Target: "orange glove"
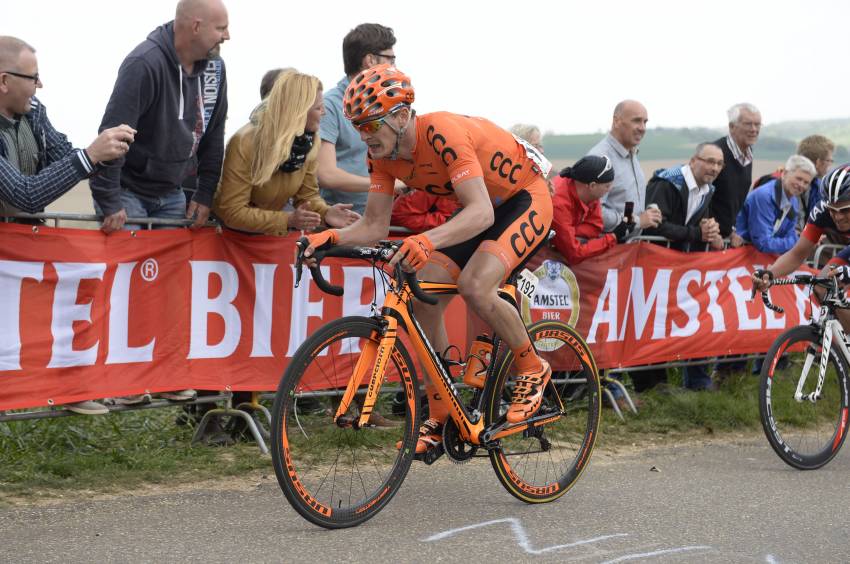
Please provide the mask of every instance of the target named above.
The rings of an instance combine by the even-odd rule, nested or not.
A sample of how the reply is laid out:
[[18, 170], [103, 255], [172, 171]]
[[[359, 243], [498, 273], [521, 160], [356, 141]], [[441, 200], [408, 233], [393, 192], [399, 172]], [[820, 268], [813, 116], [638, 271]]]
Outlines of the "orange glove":
[[427, 262], [431, 254], [434, 250], [434, 246], [428, 237], [424, 234], [418, 234], [406, 238], [398, 250], [402, 260], [406, 261], [409, 266], [418, 272]]
[[[308, 249], [312, 248], [314, 251], [319, 249], [331, 247], [337, 243], [339, 239], [337, 230], [332, 229], [328, 229], [317, 233], [310, 234], [306, 236], [309, 242]], [[313, 254], [312, 252], [308, 256]]]

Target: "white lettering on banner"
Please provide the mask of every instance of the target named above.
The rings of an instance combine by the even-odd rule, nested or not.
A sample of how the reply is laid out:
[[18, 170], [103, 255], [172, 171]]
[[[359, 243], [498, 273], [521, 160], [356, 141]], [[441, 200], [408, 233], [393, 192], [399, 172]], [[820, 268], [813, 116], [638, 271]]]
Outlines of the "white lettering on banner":
[[[189, 261], [192, 273], [191, 318], [189, 359], [210, 358], [224, 358], [232, 354], [238, 346], [241, 335], [241, 320], [238, 310], [232, 303], [238, 294], [239, 284], [238, 274], [234, 266], [229, 263], [220, 261]], [[208, 345], [208, 314], [220, 315], [224, 322], [224, 335], [219, 343], [214, 345]], [[209, 279], [214, 275], [221, 279], [221, 291], [217, 297], [209, 299]]]
[[[292, 308], [291, 317], [288, 349], [285, 356], [292, 357], [307, 336], [308, 321], [310, 317], [323, 317], [323, 299], [313, 302], [309, 301], [312, 278], [309, 269], [304, 269], [302, 279], [298, 288], [293, 287], [291, 303]], [[330, 276], [330, 267], [322, 266], [320, 271], [327, 281]], [[326, 355], [328, 350], [326, 347], [319, 355]], [[295, 267], [291, 265], [294, 281]]]
[[745, 267], [736, 267], [728, 271], [727, 276], [730, 282], [729, 286], [729, 290], [732, 294], [735, 302], [738, 318], [738, 330], [762, 330], [762, 317], [760, 313], [754, 318], [750, 318], [747, 307], [747, 303], [750, 299], [751, 294], [751, 290], [745, 290], [737, 279], [741, 277], [751, 278], [750, 272]]
[[272, 312], [274, 289], [274, 276], [277, 266], [276, 264], [253, 264], [255, 283], [255, 300], [253, 314], [253, 343], [251, 357], [269, 357], [273, 356], [271, 345], [272, 319]]
[[[807, 318], [807, 311], [810, 307], [813, 320], [818, 321], [820, 318], [820, 309], [817, 307], [812, 307], [811, 294], [811, 290], [809, 286], [794, 285], [793, 288], [795, 296], [796, 307], [798, 315], [798, 323], [803, 323]], [[805, 274], [811, 274], [803, 271], [793, 272], [792, 275]]]
[[[653, 282], [648, 295], [646, 295], [643, 274], [644, 270], [640, 267], [633, 267], [629, 298], [634, 316], [635, 339], [640, 339], [654, 305], [655, 313], [651, 340], [664, 339], [666, 331], [666, 320], [669, 288], [672, 270], [666, 269], [659, 269]], [[627, 323], [622, 324], [620, 336], [620, 340], [624, 340]], [[626, 315], [629, 309], [627, 304]]]
[[[372, 278], [373, 267], [351, 266], [343, 266], [344, 276], [344, 290], [342, 316], [369, 316], [371, 312], [370, 302], [362, 303], [361, 298], [364, 281]], [[359, 345], [359, 339], [346, 339], [341, 345], [340, 354], [357, 353], [361, 352]], [[385, 293], [383, 287], [378, 287], [377, 303], [382, 303]]]
[[712, 332], [717, 333], [725, 331], [725, 319], [722, 309], [718, 303], [719, 293], [718, 283], [726, 276], [726, 271], [708, 271], [705, 275], [705, 283], [708, 284], [707, 292], [709, 299], [707, 310], [712, 319], [713, 325]]
[[75, 334], [73, 325], [76, 320], [91, 323], [91, 302], [78, 305], [77, 300], [80, 282], [86, 279], [102, 280], [106, 267], [106, 263], [54, 263], [58, 278], [54, 295], [51, 329], [53, 342], [51, 358], [47, 367], [54, 368], [95, 365], [97, 357], [99, 341], [86, 350], [73, 350], [73, 342]]
[[140, 362], [151, 362], [153, 358], [153, 352], [155, 344], [155, 338], [145, 345], [134, 347], [129, 347], [129, 298], [132, 274], [137, 262], [118, 264], [110, 294], [109, 310], [108, 349], [106, 364], [116, 364]]
[[609, 268], [606, 278], [605, 284], [600, 294], [588, 334], [587, 343], [596, 343], [596, 334], [600, 325], [606, 323], [609, 325], [607, 342], [614, 342], [618, 340], [618, 333], [617, 329], [618, 317], [618, 270]]
[[44, 262], [36, 262], [0, 261], [0, 296], [6, 296], [0, 299], [0, 371], [15, 370], [21, 370], [20, 357], [21, 350], [20, 317], [21, 294], [23, 279], [33, 279], [40, 283], [43, 278]]
[[677, 303], [682, 311], [687, 315], [688, 321], [684, 326], [680, 326], [674, 321], [671, 322], [671, 337], [688, 337], [696, 334], [699, 328], [699, 323], [698, 319], [699, 311], [699, 304], [688, 291], [690, 284], [696, 282], [698, 285], [701, 281], [701, 272], [698, 270], [688, 270], [680, 279], [677, 288]]

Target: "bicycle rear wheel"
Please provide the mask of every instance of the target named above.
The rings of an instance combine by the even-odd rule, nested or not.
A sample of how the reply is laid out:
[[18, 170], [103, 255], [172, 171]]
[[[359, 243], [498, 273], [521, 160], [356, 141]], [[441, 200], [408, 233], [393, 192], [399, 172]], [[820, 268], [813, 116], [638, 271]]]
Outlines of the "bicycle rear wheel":
[[418, 391], [413, 363], [401, 340], [397, 340], [388, 361], [384, 379], [368, 425], [360, 427], [357, 420], [370, 379], [368, 373], [363, 379], [345, 416], [335, 422], [334, 417], [355, 366], [369, 342], [376, 343], [380, 340], [379, 322], [373, 318], [347, 317], [330, 323], [318, 330], [301, 345], [291, 360], [279, 385], [274, 402], [272, 432], [272, 459], [279, 484], [288, 501], [308, 521], [326, 528], [341, 528], [355, 526], [371, 518], [386, 505], [400, 487], [413, 460], [418, 424]]
[[[589, 347], [573, 328], [560, 321], [539, 321], [528, 328], [529, 335], [540, 356], [548, 361], [553, 369], [553, 377], [544, 394], [542, 404], [534, 417], [545, 414], [560, 415], [556, 420], [538, 425], [519, 433], [498, 439], [498, 447], [489, 451], [491, 463], [502, 485], [515, 497], [529, 503], [550, 502], [560, 497], [574, 485], [589, 461], [596, 439], [601, 412], [600, 385], [597, 368]], [[508, 350], [498, 361], [485, 402], [485, 426], [503, 421], [509, 405], [515, 372], [512, 352]]]
[[760, 387], [760, 418], [765, 434], [773, 449], [783, 461], [793, 467], [804, 470], [819, 468], [829, 462], [840, 449], [846, 437], [848, 408], [847, 366], [837, 349], [837, 345], [832, 346], [826, 359], [826, 373], [818, 398], [804, 397], [815, 392], [818, 384], [821, 360], [823, 355], [822, 338], [813, 326], [797, 326], [783, 333], [772, 345], [762, 367]]

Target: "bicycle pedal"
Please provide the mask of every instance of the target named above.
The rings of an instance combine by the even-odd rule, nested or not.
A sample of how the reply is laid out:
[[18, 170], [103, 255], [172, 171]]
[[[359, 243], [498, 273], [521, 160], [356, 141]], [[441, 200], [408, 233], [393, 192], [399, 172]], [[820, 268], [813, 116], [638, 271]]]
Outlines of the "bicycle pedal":
[[414, 460], [422, 461], [427, 465], [431, 465], [445, 453], [444, 448], [441, 444], [433, 448], [429, 449], [423, 453], [414, 455]]

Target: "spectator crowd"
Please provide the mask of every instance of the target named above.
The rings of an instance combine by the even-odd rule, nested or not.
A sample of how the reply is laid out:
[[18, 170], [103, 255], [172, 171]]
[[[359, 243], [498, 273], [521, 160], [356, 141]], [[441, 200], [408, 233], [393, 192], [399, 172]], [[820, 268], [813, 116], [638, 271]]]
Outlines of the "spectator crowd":
[[[375, 65], [396, 63], [394, 30], [378, 24], [358, 24], [342, 41], [344, 76], [326, 90], [317, 78], [294, 69], [274, 69], [262, 76], [258, 106], [225, 145], [224, 125], [228, 115], [226, 65], [219, 52], [229, 37], [227, 9], [221, 0], [179, 0], [174, 19], [152, 31], [122, 62], [96, 137], [86, 148], [75, 148], [52, 124], [36, 93], [42, 87], [35, 48], [21, 39], [0, 35], [0, 213], [14, 221], [35, 221], [14, 216], [39, 212], [86, 178], [104, 233], [140, 229], [150, 219], [154, 228], [201, 227], [213, 216], [226, 228], [244, 233], [283, 236], [292, 231], [349, 226], [363, 215], [370, 185], [366, 144], [343, 113], [343, 94], [354, 76]], [[761, 112], [750, 103], [736, 104], [728, 110], [728, 135], [698, 143], [687, 163], [655, 171], [647, 181], [639, 163], [639, 147], [647, 131], [648, 109], [636, 100], [623, 100], [613, 110], [610, 131], [577, 162], [549, 179], [555, 235], [550, 241], [568, 267], [644, 236], [685, 253], [750, 245], [765, 253], [781, 255], [797, 248], [801, 232], [823, 198], [821, 180], [832, 168], [835, 144], [819, 134], [806, 137], [780, 170], [752, 182], [753, 158], [762, 124]], [[412, 191], [396, 180], [391, 224], [417, 233], [438, 227], [459, 211], [459, 201], [423, 191]], [[730, 361], [710, 374], [707, 365], [690, 366], [684, 371], [684, 386], [694, 390], [714, 388]], [[543, 135], [535, 125], [519, 124], [511, 129], [518, 142], [543, 154]], [[638, 393], [667, 383], [665, 370], [638, 371], [631, 377]], [[91, 415], [109, 412], [102, 402], [91, 400], [65, 406], [74, 412]], [[175, 402], [194, 399], [195, 390], [178, 390], [161, 395]], [[150, 402], [150, 395], [114, 399], [124, 405]]]

